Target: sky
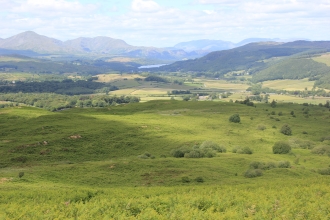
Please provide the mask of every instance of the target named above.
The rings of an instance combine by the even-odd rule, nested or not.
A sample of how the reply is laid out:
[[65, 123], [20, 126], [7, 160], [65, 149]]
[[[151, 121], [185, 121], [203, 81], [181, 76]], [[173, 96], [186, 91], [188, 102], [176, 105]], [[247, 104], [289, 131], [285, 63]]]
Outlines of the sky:
[[330, 0], [0, 0], [0, 38], [7, 38], [25, 31], [33, 31], [39, 34], [58, 39], [63, 41], [83, 37], [105, 36], [124, 40], [129, 44], [136, 46], [170, 47], [181, 42], [204, 39], [231, 41], [236, 43], [247, 38], [271, 38], [292, 39], [297, 38], [315, 40], [330, 40]]

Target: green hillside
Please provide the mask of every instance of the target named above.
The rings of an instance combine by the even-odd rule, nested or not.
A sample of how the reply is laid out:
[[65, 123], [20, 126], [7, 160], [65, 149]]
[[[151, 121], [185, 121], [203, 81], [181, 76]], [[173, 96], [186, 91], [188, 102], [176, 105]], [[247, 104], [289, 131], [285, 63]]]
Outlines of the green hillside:
[[[104, 219], [215, 219], [220, 216], [229, 219], [242, 219], [246, 218], [275, 219], [285, 216], [289, 219], [322, 219], [329, 217], [329, 161], [329, 133], [330, 111], [325, 107], [309, 105], [283, 104], [259, 104], [254, 107], [235, 103], [215, 102], [152, 101], [144, 103], [138, 103], [100, 108], [75, 108], [57, 112], [52, 112], [31, 107], [15, 107], [0, 109], [0, 123], [1, 127], [0, 146], [0, 219], [56, 218]], [[273, 145], [279, 141], [286, 141], [293, 148], [289, 154], [273, 154]], [[173, 152], [179, 150], [191, 152], [183, 158], [175, 158]], [[239, 114], [241, 123], [233, 123], [228, 120], [235, 113]], [[291, 128], [291, 135], [281, 134], [282, 126], [286, 124]], [[211, 141], [222, 149], [222, 153], [206, 147]], [[210, 152], [203, 158], [194, 158], [197, 152]]]
[[303, 58], [298, 59], [286, 59], [276, 63], [267, 68], [257, 72], [253, 75], [252, 80], [255, 82], [260, 82], [269, 80], [286, 79], [300, 79], [307, 78], [318, 79], [322, 76], [330, 73], [330, 67], [326, 66], [325, 64], [319, 63], [311, 59]]
[[169, 71], [183, 71], [206, 72], [215, 72], [221, 75], [231, 71], [245, 70], [251, 73], [257, 72], [261, 69], [268, 67], [266, 60], [271, 58], [288, 57], [294, 55], [305, 54], [313, 54], [321, 51], [325, 52], [330, 49], [330, 42], [326, 41], [315, 42], [301, 41], [295, 41], [297, 42], [283, 43], [269, 42], [257, 43], [253, 43], [240, 47], [228, 50], [212, 52], [203, 57], [197, 59], [177, 62], [170, 65], [160, 67], [158, 70]]

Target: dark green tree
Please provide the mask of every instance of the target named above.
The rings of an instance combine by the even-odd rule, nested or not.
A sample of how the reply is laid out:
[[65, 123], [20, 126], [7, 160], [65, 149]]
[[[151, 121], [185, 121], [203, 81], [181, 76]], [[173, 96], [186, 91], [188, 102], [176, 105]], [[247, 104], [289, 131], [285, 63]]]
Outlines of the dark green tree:
[[238, 123], [240, 122], [240, 118], [239, 113], [238, 115], [237, 113], [229, 117], [229, 121], [231, 122]]
[[285, 135], [291, 135], [292, 133], [292, 131], [288, 124], [284, 124], [281, 129], [280, 132], [284, 134]]

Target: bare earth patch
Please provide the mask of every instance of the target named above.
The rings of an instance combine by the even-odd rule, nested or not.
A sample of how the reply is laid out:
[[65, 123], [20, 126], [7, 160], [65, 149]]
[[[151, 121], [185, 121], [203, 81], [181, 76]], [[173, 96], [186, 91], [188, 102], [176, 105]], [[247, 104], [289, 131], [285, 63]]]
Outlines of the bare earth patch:
[[73, 139], [78, 139], [82, 137], [79, 135], [73, 135], [68, 138]]
[[2, 184], [6, 182], [12, 181], [13, 178], [1, 178], [0, 180], [0, 184]]

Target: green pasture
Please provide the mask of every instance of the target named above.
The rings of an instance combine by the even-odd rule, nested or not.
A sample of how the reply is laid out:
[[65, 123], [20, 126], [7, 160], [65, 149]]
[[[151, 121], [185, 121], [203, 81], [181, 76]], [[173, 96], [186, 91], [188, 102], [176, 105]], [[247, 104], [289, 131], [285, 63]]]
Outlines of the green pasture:
[[[329, 134], [330, 111], [324, 107], [282, 103], [278, 103], [274, 109], [268, 104], [258, 104], [254, 107], [228, 102], [188, 102], [168, 100], [162, 100], [99, 108], [76, 108], [55, 112], [29, 107], [15, 107], [0, 109], [0, 191], [0, 219], [43, 219], [47, 218], [72, 219], [242, 219], [325, 219], [329, 217], [329, 177], [320, 175], [317, 170], [329, 168], [330, 160], [327, 155], [312, 154], [311, 148], [330, 147], [330, 140], [324, 140]], [[191, 148], [206, 141], [210, 140], [226, 148], [226, 153], [218, 153], [212, 158], [174, 158], [170, 152], [178, 148]], [[271, 163], [278, 164], [282, 161], [287, 161], [292, 165], [288, 168], [275, 168], [263, 171], [263, 176], [255, 178], [246, 178], [244, 174], [253, 162]], [[292, 145], [292, 152], [284, 155], [273, 154], [272, 149], [274, 142], [287, 140]], [[236, 147], [249, 147], [253, 153], [249, 154], [233, 153]], [[286, 136], [279, 131], [284, 124], [288, 124], [292, 130], [292, 135]], [[229, 117], [237, 112], [241, 119], [240, 123], [229, 122]], [[153, 156], [146, 159], [140, 157], [146, 153]], [[24, 176], [18, 177], [20, 172], [24, 172]]]
[[303, 98], [298, 96], [288, 95], [271, 94], [269, 97], [269, 100], [275, 100], [278, 102], [291, 102], [300, 104], [307, 103], [313, 104], [316, 105], [320, 103], [325, 104], [328, 100], [329, 102], [330, 98], [328, 97], [311, 97]]
[[327, 65], [328, 66], [330, 66], [330, 53], [326, 53], [328, 54], [324, 54], [322, 55], [317, 57], [313, 57], [312, 59], [317, 62], [323, 63]]
[[308, 78], [304, 78], [306, 79], [296, 80], [288, 80], [290, 79], [284, 80], [277, 80], [265, 81], [262, 83], [263, 87], [268, 87], [272, 89], [281, 90], [293, 91], [298, 90], [305, 90], [306, 87], [308, 90], [312, 90], [313, 87], [315, 82], [313, 81], [309, 81]]

